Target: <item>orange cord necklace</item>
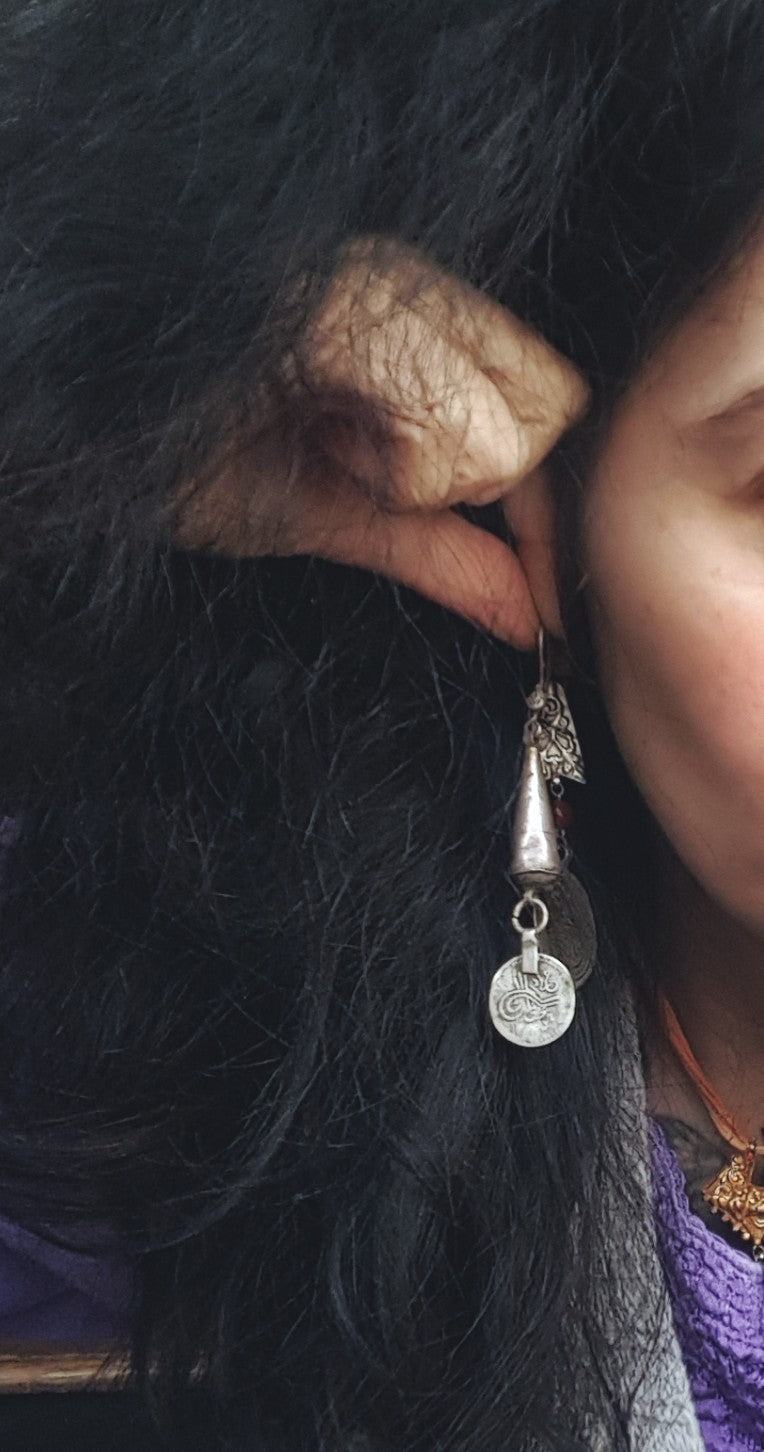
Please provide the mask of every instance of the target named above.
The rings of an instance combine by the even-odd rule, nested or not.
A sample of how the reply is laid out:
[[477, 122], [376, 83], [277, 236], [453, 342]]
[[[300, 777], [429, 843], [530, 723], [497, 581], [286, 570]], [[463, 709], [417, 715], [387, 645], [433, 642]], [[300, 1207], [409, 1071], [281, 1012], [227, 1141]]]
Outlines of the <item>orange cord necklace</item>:
[[702, 1188], [703, 1199], [745, 1240], [752, 1243], [753, 1255], [757, 1260], [764, 1261], [764, 1187], [754, 1184], [753, 1177], [757, 1159], [764, 1154], [764, 1145], [742, 1135], [695, 1057], [673, 1009], [666, 997], [661, 993], [659, 1002], [667, 1037], [679, 1061], [695, 1087], [711, 1119], [720, 1135], [735, 1151], [729, 1163]]

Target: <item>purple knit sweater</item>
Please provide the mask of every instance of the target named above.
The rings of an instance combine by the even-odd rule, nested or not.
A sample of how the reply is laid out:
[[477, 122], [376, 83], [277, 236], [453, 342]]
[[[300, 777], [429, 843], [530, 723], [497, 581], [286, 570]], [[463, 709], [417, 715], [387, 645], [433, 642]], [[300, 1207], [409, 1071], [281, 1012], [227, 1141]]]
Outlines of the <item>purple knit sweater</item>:
[[[128, 1339], [134, 1278], [127, 1260], [118, 1254], [92, 1256], [60, 1248], [26, 1230], [0, 1215], [0, 1342], [19, 1344], [23, 1342], [76, 1344], [82, 1346], [100, 1346]], [[20, 819], [0, 816], [0, 892], [5, 881], [7, 865], [6, 853], [17, 837]]]
[[60, 1248], [0, 1217], [0, 1342], [19, 1344], [27, 1342], [69, 1344], [85, 1347], [104, 1346], [129, 1340], [132, 1281], [130, 1266], [118, 1255], [91, 1256]]
[[671, 1296], [675, 1326], [693, 1392], [698, 1418], [708, 1452], [760, 1452], [764, 1445], [764, 1265], [755, 1262], [745, 1249], [738, 1249], [726, 1242], [690, 1210], [682, 1170], [659, 1125], [651, 1124], [658, 1245]]

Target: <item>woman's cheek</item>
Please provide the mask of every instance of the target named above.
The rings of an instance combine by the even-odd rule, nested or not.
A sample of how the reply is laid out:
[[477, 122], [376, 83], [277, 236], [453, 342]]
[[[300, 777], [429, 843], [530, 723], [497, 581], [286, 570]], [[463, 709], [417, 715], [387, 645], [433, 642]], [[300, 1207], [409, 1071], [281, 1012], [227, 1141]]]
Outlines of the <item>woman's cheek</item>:
[[591, 613], [606, 708], [627, 767], [656, 819], [683, 862], [710, 893], [732, 913], [764, 930], [764, 555], [746, 548], [722, 513], [697, 495], [691, 502], [681, 486], [660, 495], [648, 487], [614, 491], [589, 533], [588, 567]]

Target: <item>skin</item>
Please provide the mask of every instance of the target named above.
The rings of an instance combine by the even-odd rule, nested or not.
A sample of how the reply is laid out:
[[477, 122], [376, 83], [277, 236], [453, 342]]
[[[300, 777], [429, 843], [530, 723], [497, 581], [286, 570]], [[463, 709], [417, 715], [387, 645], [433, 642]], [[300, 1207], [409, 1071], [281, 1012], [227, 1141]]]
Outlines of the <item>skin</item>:
[[[285, 366], [280, 406], [299, 377], [320, 423], [308, 447], [296, 447], [293, 417], [281, 422], [270, 398], [254, 399], [247, 429], [232, 424], [224, 458], [213, 459], [203, 478], [183, 480], [171, 502], [176, 541], [181, 547], [241, 555], [314, 554], [388, 575], [523, 649], [535, 645], [541, 614], [557, 630], [560, 626], [551, 556], [552, 521], [543, 461], [556, 440], [586, 409], [590, 389], [576, 369], [537, 334], [492, 300], [399, 243], [368, 237], [349, 246], [326, 297]], [[518, 549], [455, 513], [455, 504], [483, 505], [501, 500]], [[306, 397], [298, 395], [297, 419], [305, 416]]]
[[[583, 529], [585, 567], [605, 704], [625, 761], [657, 824], [656, 950], [666, 989], [697, 1058], [742, 1133], [764, 1139], [764, 654], [764, 392], [733, 413], [719, 414], [728, 400], [764, 386], [764, 234], [759, 234], [725, 277], [659, 347], [617, 411], [588, 486]], [[657, 1049], [652, 1076], [653, 1108], [672, 1110], [675, 1090]], [[699, 1109], [689, 1121], [708, 1132], [708, 1120]]]
[[584, 528], [585, 558], [605, 701], [626, 762], [676, 853], [709, 893], [754, 934], [764, 934], [764, 754], [760, 746], [764, 706], [764, 393], [759, 407], [726, 419], [709, 417], [741, 381], [758, 379], [764, 390], [764, 242], [731, 279], [699, 308], [659, 351], [615, 417], [589, 488]]

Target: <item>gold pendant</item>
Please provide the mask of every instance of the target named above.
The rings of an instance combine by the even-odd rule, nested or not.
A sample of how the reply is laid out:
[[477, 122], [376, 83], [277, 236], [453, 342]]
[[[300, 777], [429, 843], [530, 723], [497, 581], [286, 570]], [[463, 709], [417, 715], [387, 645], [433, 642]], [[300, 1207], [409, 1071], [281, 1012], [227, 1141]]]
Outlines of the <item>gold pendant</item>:
[[756, 1154], [755, 1145], [749, 1145], [746, 1150], [736, 1153], [729, 1164], [703, 1188], [703, 1197], [714, 1212], [720, 1214], [744, 1240], [753, 1242], [753, 1255], [756, 1260], [764, 1260], [764, 1187], [753, 1183]]

